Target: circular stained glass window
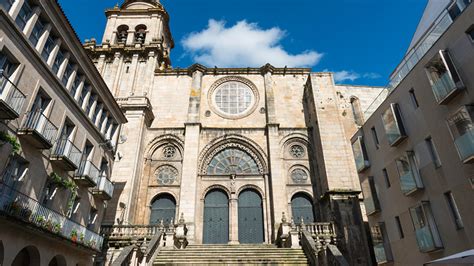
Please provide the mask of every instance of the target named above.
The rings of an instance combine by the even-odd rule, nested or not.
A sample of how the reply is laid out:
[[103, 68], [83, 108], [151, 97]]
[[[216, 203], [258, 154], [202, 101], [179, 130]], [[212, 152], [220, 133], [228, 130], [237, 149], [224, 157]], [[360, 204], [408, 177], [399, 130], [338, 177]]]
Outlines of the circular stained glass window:
[[252, 108], [254, 101], [254, 94], [251, 88], [245, 84], [241, 82], [235, 81], [230, 81], [222, 84], [217, 88], [214, 94], [214, 98], [215, 104], [220, 112], [227, 115], [239, 115], [243, 114], [247, 112]]
[[291, 156], [295, 158], [301, 158], [305, 156], [305, 152], [304, 148], [300, 145], [293, 145], [292, 147], [291, 145], [290, 152]]
[[291, 177], [293, 181], [294, 182], [299, 184], [306, 183], [307, 183], [308, 177], [308, 175], [306, 171], [302, 169], [296, 169], [291, 172]]
[[158, 168], [156, 176], [157, 176], [158, 183], [161, 185], [170, 185], [174, 183], [177, 180], [178, 172], [174, 167], [170, 166], [162, 166]]
[[170, 159], [175, 157], [176, 153], [176, 148], [172, 146], [168, 146], [163, 149], [163, 154], [165, 158]]

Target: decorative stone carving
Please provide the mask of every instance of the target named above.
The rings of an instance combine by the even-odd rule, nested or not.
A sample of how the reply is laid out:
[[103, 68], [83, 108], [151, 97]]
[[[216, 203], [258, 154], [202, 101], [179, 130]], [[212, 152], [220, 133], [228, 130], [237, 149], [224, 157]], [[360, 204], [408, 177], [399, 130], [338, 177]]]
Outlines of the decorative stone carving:
[[294, 183], [301, 184], [307, 183], [308, 179], [308, 175], [306, 171], [305, 170], [300, 168], [295, 168], [291, 173], [291, 177]]
[[305, 150], [303, 146], [297, 144], [290, 146], [290, 155], [294, 158], [299, 159], [304, 157], [305, 155]]
[[167, 165], [158, 168], [157, 171], [156, 176], [159, 184], [162, 185], [171, 185], [176, 182], [178, 175], [178, 171], [174, 167]]
[[163, 154], [164, 158], [169, 159], [171, 159], [175, 157], [176, 155], [176, 148], [172, 146], [168, 146], [163, 148]]

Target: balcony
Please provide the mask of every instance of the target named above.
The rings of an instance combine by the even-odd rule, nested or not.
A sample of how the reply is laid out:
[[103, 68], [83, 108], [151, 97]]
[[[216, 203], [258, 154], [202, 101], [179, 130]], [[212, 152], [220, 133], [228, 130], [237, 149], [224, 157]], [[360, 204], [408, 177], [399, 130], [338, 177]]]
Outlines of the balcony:
[[474, 125], [473, 121], [474, 113], [474, 106], [469, 105], [462, 107], [453, 115], [447, 119], [448, 125], [452, 136], [454, 141], [455, 146], [458, 152], [459, 156], [463, 163], [474, 163]]
[[97, 251], [101, 251], [103, 240], [101, 236], [94, 232], [89, 230], [85, 227], [68, 219], [64, 216], [40, 204], [37, 200], [33, 199], [6, 185], [0, 181], [0, 216], [5, 216], [46, 232], [52, 235], [69, 241], [73, 244]]
[[80, 164], [79, 168], [76, 172], [74, 176], [74, 180], [80, 185], [83, 185], [89, 187], [95, 187], [99, 182], [99, 170], [93, 163], [88, 160], [83, 160]]
[[49, 149], [52, 147], [56, 137], [58, 129], [41, 111], [32, 111], [26, 114], [26, 118], [23, 124], [19, 130], [18, 135], [21, 136], [31, 143], [38, 149]]
[[26, 98], [25, 94], [24, 94], [3, 75], [3, 71], [0, 69], [0, 119], [8, 120], [12, 120], [18, 118]]
[[463, 135], [455, 139], [455, 144], [458, 151], [460, 157], [464, 164], [465, 163], [473, 163], [474, 161], [474, 128], [468, 131]]
[[382, 114], [382, 119], [384, 127], [388, 141], [391, 146], [395, 146], [407, 137], [406, 136], [405, 129], [402, 122], [400, 111], [397, 103], [392, 103], [388, 109]]
[[429, 201], [424, 201], [417, 206], [410, 209], [410, 215], [414, 226], [416, 238], [420, 252], [430, 252], [444, 248], [433, 216], [430, 205]]
[[373, 177], [368, 177], [368, 178], [364, 180], [361, 184], [362, 189], [364, 197], [364, 204], [366, 208], [366, 211], [367, 215], [370, 215], [380, 211], [380, 206], [377, 194], [377, 191], [375, 183]]
[[418, 168], [416, 164], [415, 157], [413, 152], [408, 152], [407, 155], [403, 156], [396, 161], [397, 167], [399, 173], [401, 190], [406, 196], [416, 191], [424, 188], [424, 186], [420, 176]]
[[436, 99], [439, 104], [445, 104], [452, 98], [465, 88], [465, 87], [454, 65], [448, 52], [441, 50], [426, 66], [426, 72], [432, 88], [432, 90]]
[[370, 163], [367, 157], [367, 156], [363, 140], [364, 139], [360, 136], [359, 135], [352, 145], [353, 153], [356, 166], [358, 172], [361, 172], [369, 167], [370, 167]]
[[58, 139], [58, 141], [50, 157], [51, 161], [56, 163], [65, 170], [70, 171], [76, 170], [79, 168], [82, 155], [82, 152], [69, 140], [65, 138]]
[[386, 233], [385, 225], [383, 222], [371, 227], [371, 233], [373, 245], [373, 249], [377, 263], [378, 264], [383, 264], [389, 262], [393, 260], [393, 256], [392, 256], [390, 244]]
[[111, 181], [105, 176], [101, 176], [100, 179], [99, 183], [92, 191], [94, 195], [96, 195], [103, 200], [109, 200], [111, 199], [113, 195], [114, 187]]

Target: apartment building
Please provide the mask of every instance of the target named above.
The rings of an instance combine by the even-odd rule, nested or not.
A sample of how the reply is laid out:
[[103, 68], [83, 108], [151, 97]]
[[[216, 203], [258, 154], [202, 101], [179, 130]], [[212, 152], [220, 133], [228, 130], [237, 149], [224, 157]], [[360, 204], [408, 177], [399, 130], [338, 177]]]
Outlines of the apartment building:
[[474, 93], [474, 7], [469, 0], [445, 1], [429, 1], [429, 2], [406, 56], [391, 77], [388, 96], [352, 139], [353, 150], [364, 196], [364, 201], [372, 233], [373, 248], [378, 263], [392, 265], [419, 265], [474, 248], [474, 213], [472, 209], [474, 201]]
[[103, 239], [98, 233], [108, 200], [112, 197], [114, 187], [109, 178], [114, 161], [115, 148], [118, 142], [120, 128], [126, 119], [107, 86], [85, 52], [76, 34], [56, 1], [38, 0], [0, 0], [0, 7], [0, 230], [0, 265], [91, 265], [93, 256], [101, 250]]

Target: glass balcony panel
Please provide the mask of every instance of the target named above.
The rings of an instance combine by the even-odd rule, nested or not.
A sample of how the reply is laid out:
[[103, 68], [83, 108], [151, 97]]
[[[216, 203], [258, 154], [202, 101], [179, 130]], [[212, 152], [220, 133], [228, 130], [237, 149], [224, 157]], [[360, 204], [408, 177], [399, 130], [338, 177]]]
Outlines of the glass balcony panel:
[[101, 196], [104, 200], [108, 200], [112, 198], [114, 189], [113, 183], [104, 175], [101, 175], [99, 183], [96, 188], [93, 192], [97, 195]]
[[468, 162], [472, 162], [474, 159], [474, 128], [472, 128], [463, 135], [456, 139], [455, 142], [456, 147], [459, 153], [459, 155], [462, 161], [466, 163]]
[[406, 155], [400, 158], [396, 161], [398, 172], [399, 172], [401, 189], [404, 194], [407, 195], [419, 189], [424, 188], [419, 173], [418, 167], [415, 160], [414, 154], [411, 152]]
[[387, 258], [387, 256], [383, 242], [378, 244], [374, 245], [374, 247], [373, 247], [377, 263], [383, 263], [388, 261]]
[[96, 186], [99, 182], [99, 170], [91, 161], [87, 160], [82, 160], [79, 167], [75, 175], [75, 179], [79, 181], [85, 180], [83, 181], [85, 182], [80, 182], [91, 187], [92, 187]]
[[84, 226], [74, 222], [68, 219], [64, 216], [48, 208], [41, 204], [36, 200], [27, 196], [12, 188], [0, 182], [0, 213], [27, 223], [33, 226], [46, 231], [52, 234], [59, 236], [72, 242], [100, 252], [103, 242], [103, 238], [98, 234], [89, 230]]
[[406, 137], [405, 131], [401, 120], [401, 116], [397, 104], [391, 104], [390, 108], [387, 109], [382, 115], [382, 119], [389, 144], [393, 146], [397, 144]]
[[439, 249], [443, 247], [431, 210], [429, 202], [422, 202], [421, 204], [413, 208], [410, 208], [410, 213], [413, 223], [416, 237], [419, 248], [421, 252], [430, 252]]
[[366, 208], [367, 215], [373, 214], [374, 213], [378, 211], [380, 211], [380, 207], [379, 202], [373, 177], [368, 177], [368, 178], [364, 180], [361, 184], [364, 197], [364, 204]]
[[474, 111], [474, 106], [462, 106], [455, 114], [448, 118], [447, 122], [457, 150], [461, 159], [465, 163], [470, 163], [474, 162], [474, 125], [473, 121]]
[[370, 163], [367, 157], [363, 141], [363, 138], [359, 136], [356, 140], [352, 145], [353, 153], [357, 170], [360, 172], [369, 167]]
[[390, 244], [387, 235], [385, 227], [385, 225], [383, 222], [371, 227], [371, 233], [374, 253], [378, 264], [385, 263], [393, 260]]

